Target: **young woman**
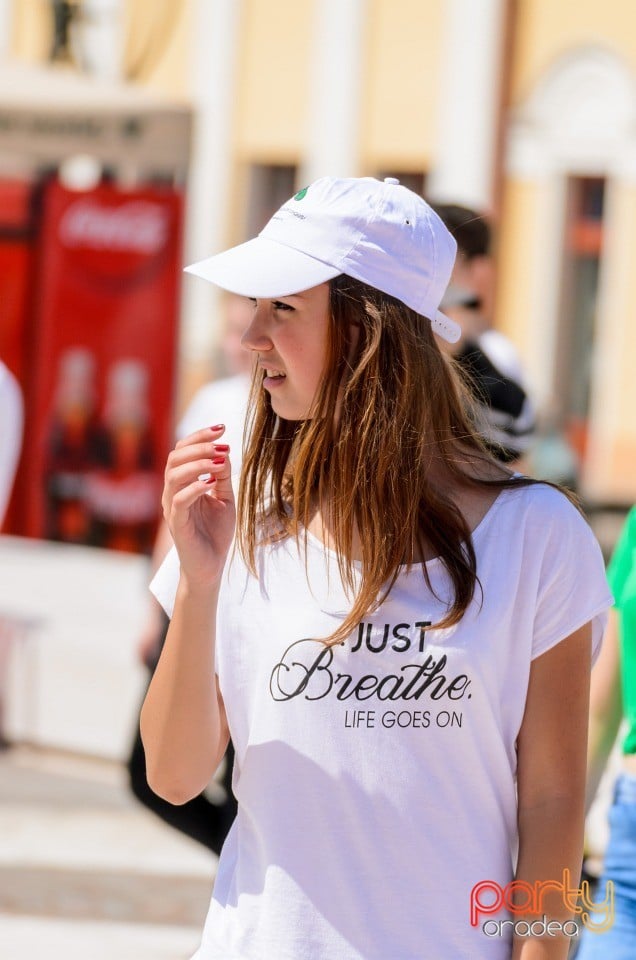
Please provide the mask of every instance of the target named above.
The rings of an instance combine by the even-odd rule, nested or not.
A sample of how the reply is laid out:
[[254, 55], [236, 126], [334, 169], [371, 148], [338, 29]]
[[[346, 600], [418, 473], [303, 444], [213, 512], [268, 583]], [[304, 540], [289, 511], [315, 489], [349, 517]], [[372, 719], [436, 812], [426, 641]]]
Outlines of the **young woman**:
[[[585, 522], [565, 495], [512, 475], [493, 460], [473, 434], [456, 378], [432, 331], [453, 340], [459, 331], [437, 310], [452, 269], [456, 243], [425, 201], [392, 180], [324, 178], [289, 200], [256, 239], [194, 266], [191, 272], [253, 299], [253, 319], [242, 340], [256, 358], [251, 427], [236, 508], [229, 453], [222, 451], [223, 425], [199, 431], [179, 442], [168, 460], [163, 506], [177, 550], [158, 573], [153, 590], [172, 615], [170, 631], [141, 715], [149, 782], [159, 794], [179, 804], [199, 792], [213, 772], [231, 734], [236, 753], [234, 780], [239, 812], [222, 853], [198, 960], [438, 960], [566, 957], [569, 936], [562, 929], [574, 908], [561, 888], [565, 871], [578, 878], [581, 858], [589, 663], [600, 641], [608, 595], [600, 552]], [[527, 935], [530, 921], [553, 923], [545, 937]], [[551, 882], [537, 902], [537, 883]]]

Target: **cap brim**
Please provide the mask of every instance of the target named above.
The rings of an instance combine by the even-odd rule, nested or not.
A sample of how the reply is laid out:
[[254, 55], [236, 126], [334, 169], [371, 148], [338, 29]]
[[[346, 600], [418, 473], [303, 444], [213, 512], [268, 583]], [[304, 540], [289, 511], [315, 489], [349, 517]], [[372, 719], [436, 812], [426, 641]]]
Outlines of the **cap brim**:
[[460, 339], [462, 331], [461, 326], [455, 321], [438, 310], [431, 321], [432, 328], [434, 332], [446, 341], [450, 343], [455, 343]]
[[[342, 271], [295, 249], [263, 236], [259, 236], [247, 242], [216, 255], [187, 266], [184, 271], [210, 282], [229, 292], [248, 297], [267, 299], [297, 294], [328, 281], [339, 275]], [[461, 335], [461, 327], [457, 323], [438, 310], [431, 321], [434, 332], [450, 343], [456, 343]]]
[[260, 236], [221, 253], [186, 267], [185, 272], [198, 276], [232, 293], [253, 298], [271, 298], [292, 295], [319, 285], [337, 276], [342, 271], [292, 248], [265, 237]]

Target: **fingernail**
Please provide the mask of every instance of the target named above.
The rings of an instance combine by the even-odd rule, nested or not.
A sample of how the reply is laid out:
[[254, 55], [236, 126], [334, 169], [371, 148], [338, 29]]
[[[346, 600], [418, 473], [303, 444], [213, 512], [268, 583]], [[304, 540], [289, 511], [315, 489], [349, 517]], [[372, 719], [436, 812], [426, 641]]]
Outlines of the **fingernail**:
[[214, 447], [216, 451], [221, 452], [228, 452], [230, 448], [229, 449], [229, 445], [225, 444], [215, 444]]
[[216, 465], [221, 465], [225, 463], [225, 457], [216, 457], [218, 458], [213, 458], [212, 463]]
[[223, 428], [224, 426], [224, 424], [219, 424], [212, 426], [210, 429], [213, 431], [217, 431]]
[[204, 481], [207, 484], [211, 484], [217, 481], [215, 477], [211, 477]]

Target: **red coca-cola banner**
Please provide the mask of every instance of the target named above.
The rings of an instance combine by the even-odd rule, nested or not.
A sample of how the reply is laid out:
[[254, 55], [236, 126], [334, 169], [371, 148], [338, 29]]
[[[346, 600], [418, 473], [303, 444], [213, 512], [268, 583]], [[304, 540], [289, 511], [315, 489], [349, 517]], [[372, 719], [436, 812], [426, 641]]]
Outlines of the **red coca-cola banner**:
[[163, 469], [170, 442], [174, 387], [183, 202], [181, 194], [172, 188], [150, 188], [127, 191], [106, 184], [84, 194], [68, 190], [55, 181], [46, 186], [38, 261], [34, 332], [37, 349], [31, 395], [33, 420], [29, 434], [26, 533], [33, 536], [133, 551], [150, 550], [159, 513]]
[[10, 180], [0, 180], [0, 357], [24, 386], [25, 382], [27, 338], [28, 296], [30, 288], [30, 274], [33, 245], [32, 206], [34, 184], [28, 181]]

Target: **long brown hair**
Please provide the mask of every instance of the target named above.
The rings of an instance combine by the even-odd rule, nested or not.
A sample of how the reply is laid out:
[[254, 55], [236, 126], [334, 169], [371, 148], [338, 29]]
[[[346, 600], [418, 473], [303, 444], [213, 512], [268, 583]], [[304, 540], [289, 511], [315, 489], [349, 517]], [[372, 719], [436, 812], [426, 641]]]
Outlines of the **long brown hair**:
[[[467, 485], [504, 487], [530, 481], [507, 478], [492, 481], [494, 461], [476, 435], [470, 421], [468, 401], [458, 376], [435, 342], [429, 321], [390, 296], [342, 274], [331, 282], [328, 348], [324, 374], [310, 418], [297, 422], [280, 420], [272, 409], [269, 397], [260, 385], [262, 374], [256, 371], [250, 406], [251, 415], [239, 494], [237, 544], [253, 574], [256, 570], [256, 548], [286, 537], [302, 537], [318, 504], [327, 513], [342, 582], [353, 597], [350, 612], [326, 643], [342, 642], [362, 619], [377, 608], [393, 586], [401, 566], [431, 548], [444, 564], [452, 581], [454, 599], [438, 628], [459, 622], [473, 597], [478, 583], [475, 553], [468, 524], [439, 476]], [[359, 533], [362, 551], [358, 590], [352, 553], [355, 530]], [[483, 480], [475, 478], [475, 467], [483, 464]], [[422, 563], [423, 574], [430, 588], [427, 567]]]

